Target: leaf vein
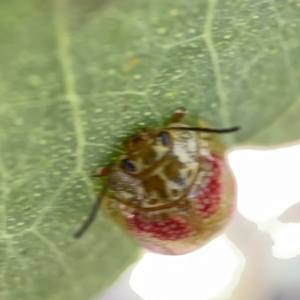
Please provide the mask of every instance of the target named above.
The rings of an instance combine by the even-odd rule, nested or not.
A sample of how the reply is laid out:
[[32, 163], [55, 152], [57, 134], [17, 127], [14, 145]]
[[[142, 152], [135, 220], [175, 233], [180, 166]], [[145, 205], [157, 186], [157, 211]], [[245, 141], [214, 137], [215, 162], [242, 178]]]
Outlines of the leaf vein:
[[8, 186], [7, 179], [8, 181], [8, 174], [6, 169], [4, 165], [3, 159], [0, 156], [0, 173], [2, 178], [1, 182], [2, 190], [2, 199], [0, 203], [0, 221], [1, 219], [0, 226], [0, 236], [6, 236], [7, 234], [6, 206], [6, 203], [10, 190]]
[[225, 90], [223, 85], [223, 81], [222, 76], [218, 54], [215, 48], [212, 37], [212, 25], [215, 7], [217, 0], [208, 0], [208, 9], [204, 27], [204, 31], [203, 36], [210, 55], [211, 60], [214, 74], [216, 83], [216, 88], [220, 103], [221, 109], [220, 113], [223, 120], [223, 124], [226, 126], [229, 126], [229, 118], [227, 110], [227, 105], [228, 101]]
[[52, 207], [53, 203], [58, 199], [58, 197], [66, 186], [73, 178], [75, 174], [75, 171], [74, 174], [69, 177], [66, 181], [62, 182], [53, 195], [51, 199], [47, 203], [41, 211], [40, 215], [36, 218], [35, 222], [34, 222], [29, 230], [33, 230], [39, 225], [43, 218], [46, 214]]
[[247, 139], [244, 143], [251, 144], [252, 144], [252, 141], [256, 141], [258, 140], [266, 134], [270, 133], [270, 132], [274, 126], [282, 121], [283, 121], [287, 120], [288, 116], [292, 113], [299, 111], [300, 103], [300, 95], [298, 95], [298, 97], [291, 103], [284, 108], [281, 112], [281, 113], [276, 116], [273, 120], [269, 120], [268, 125], [264, 127], [257, 133], [256, 133]]
[[[283, 31], [284, 26], [284, 22], [278, 10], [276, 8], [274, 9], [275, 15], [279, 28], [279, 35], [278, 37], [280, 45], [283, 51], [284, 61], [289, 75], [290, 81], [291, 85], [292, 83], [293, 88], [297, 88], [297, 83], [295, 80], [294, 72], [293, 67], [291, 63], [289, 51], [287, 45], [287, 44], [284, 40], [282, 31]], [[274, 6], [275, 7], [276, 7], [276, 4], [274, 0], [271, 0]]]
[[50, 251], [51, 251], [56, 255], [54, 256], [59, 264], [70, 279], [74, 288], [72, 291], [73, 291], [73, 299], [78, 299], [79, 294], [75, 291], [78, 289], [76, 284], [75, 283], [75, 278], [73, 273], [65, 261], [64, 255], [63, 254], [52, 241], [47, 238], [37, 230], [35, 229], [31, 229], [30, 232], [34, 235], [42, 242], [47, 246], [48, 246]]
[[[13, 244], [11, 239], [8, 240], [11, 251], [13, 253], [21, 267], [21, 268], [25, 273], [28, 269], [28, 266], [26, 262], [22, 259], [16, 250]], [[33, 291], [33, 283], [29, 276], [25, 276], [26, 287], [25, 289], [28, 296], [28, 299], [32, 299]]]
[[162, 45], [160, 46], [164, 49], [170, 50], [172, 48], [183, 45], [202, 39], [203, 39], [204, 35], [202, 34], [200, 35], [199, 35], [192, 37], [188, 39], [187, 39], [171, 44]]
[[67, 10], [67, 0], [54, 0], [54, 21], [56, 32], [58, 51], [58, 58], [61, 65], [62, 72], [65, 85], [66, 99], [70, 103], [73, 118], [73, 122], [77, 140], [77, 149], [76, 153], [77, 165], [76, 171], [79, 173], [82, 171], [84, 162], [83, 157], [84, 152], [85, 138], [83, 126], [82, 121], [80, 115], [80, 104], [81, 100], [76, 92], [75, 85], [75, 77], [72, 68], [72, 60], [69, 52], [70, 44], [70, 40], [67, 21], [68, 17]]

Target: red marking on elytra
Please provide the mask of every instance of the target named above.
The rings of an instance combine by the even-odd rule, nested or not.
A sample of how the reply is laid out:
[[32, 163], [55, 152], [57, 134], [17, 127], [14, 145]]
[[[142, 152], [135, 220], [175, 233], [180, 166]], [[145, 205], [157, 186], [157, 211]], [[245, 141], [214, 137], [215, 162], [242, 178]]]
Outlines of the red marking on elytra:
[[206, 162], [211, 166], [211, 170], [209, 171], [209, 175], [205, 177], [207, 184], [199, 190], [198, 196], [198, 200], [196, 206], [196, 207], [202, 218], [208, 218], [215, 214], [220, 204], [222, 195], [222, 186], [221, 179], [222, 171], [224, 167], [224, 163], [221, 157], [214, 155], [207, 157]]
[[[224, 166], [223, 158], [216, 155], [211, 155], [206, 158], [205, 163], [209, 165], [210, 169], [204, 179], [207, 183], [203, 188], [203, 186], [199, 189], [197, 198], [196, 209], [202, 218], [205, 219], [210, 217], [215, 214], [220, 204], [222, 195], [222, 174]], [[143, 220], [140, 213], [136, 213], [128, 219], [128, 226], [131, 231], [138, 236], [143, 237], [143, 235], [151, 235], [151, 237], [161, 240], [179, 240], [188, 237], [192, 231], [190, 225], [184, 220], [175, 217], [159, 221]]]
[[151, 236], [160, 240], [177, 240], [182, 239], [188, 237], [192, 230], [188, 224], [182, 220], [174, 218], [167, 219], [158, 221], [153, 221], [143, 220], [140, 218], [140, 214], [136, 213], [129, 220], [129, 226], [132, 231], [138, 235], [145, 233], [147, 234], [151, 234]]

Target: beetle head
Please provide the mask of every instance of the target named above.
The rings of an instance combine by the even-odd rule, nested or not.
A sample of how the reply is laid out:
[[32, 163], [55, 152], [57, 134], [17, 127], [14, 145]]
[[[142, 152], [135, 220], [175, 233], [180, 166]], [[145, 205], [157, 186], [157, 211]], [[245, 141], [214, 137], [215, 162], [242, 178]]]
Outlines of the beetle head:
[[154, 130], [144, 129], [143, 131], [129, 139], [124, 146], [126, 153], [126, 155], [120, 157], [120, 168], [126, 172], [134, 176], [139, 176], [144, 172], [157, 166], [170, 151], [172, 144], [172, 138], [168, 131], [164, 130]]

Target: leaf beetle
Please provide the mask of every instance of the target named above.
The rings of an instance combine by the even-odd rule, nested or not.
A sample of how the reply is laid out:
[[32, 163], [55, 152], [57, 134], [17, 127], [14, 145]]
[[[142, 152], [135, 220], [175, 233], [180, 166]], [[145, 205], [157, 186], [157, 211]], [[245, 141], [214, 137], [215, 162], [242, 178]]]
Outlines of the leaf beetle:
[[100, 193], [88, 219], [74, 236], [78, 239], [94, 220], [100, 205], [112, 219], [135, 238], [141, 246], [157, 253], [175, 255], [188, 253], [201, 247], [219, 232], [226, 225], [235, 206], [235, 186], [233, 176], [224, 158], [224, 148], [217, 134], [236, 132], [240, 127], [234, 127], [226, 129], [214, 129], [202, 120], [198, 120], [199, 127], [191, 127], [180, 122], [186, 111], [183, 107], [173, 113], [171, 124], [163, 128], [153, 129], [146, 128], [125, 142], [124, 146], [126, 154], [120, 156], [111, 168], [100, 168], [94, 176], [98, 177], [107, 176], [107, 180]]

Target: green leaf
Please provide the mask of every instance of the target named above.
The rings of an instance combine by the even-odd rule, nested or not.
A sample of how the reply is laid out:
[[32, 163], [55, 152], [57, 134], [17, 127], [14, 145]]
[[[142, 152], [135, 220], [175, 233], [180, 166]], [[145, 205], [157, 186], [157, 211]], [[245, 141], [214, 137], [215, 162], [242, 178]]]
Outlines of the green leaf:
[[113, 281], [123, 269], [137, 257], [138, 248], [126, 235], [100, 213], [90, 230], [79, 240], [74, 240], [73, 235], [86, 217], [95, 198], [94, 185], [100, 185], [89, 177], [100, 165], [110, 165], [119, 153], [124, 140], [143, 126], [159, 126], [166, 123], [175, 108], [185, 106], [190, 113], [185, 122], [193, 122], [200, 116], [218, 127], [242, 126], [241, 132], [226, 136], [227, 146], [244, 144], [271, 145], [299, 139], [300, 71], [300, 3], [295, 1], [150, 0], [75, 0], [37, 1], [3, 0], [0, 5], [0, 127], [0, 189], [0, 299], [89, 300]]

